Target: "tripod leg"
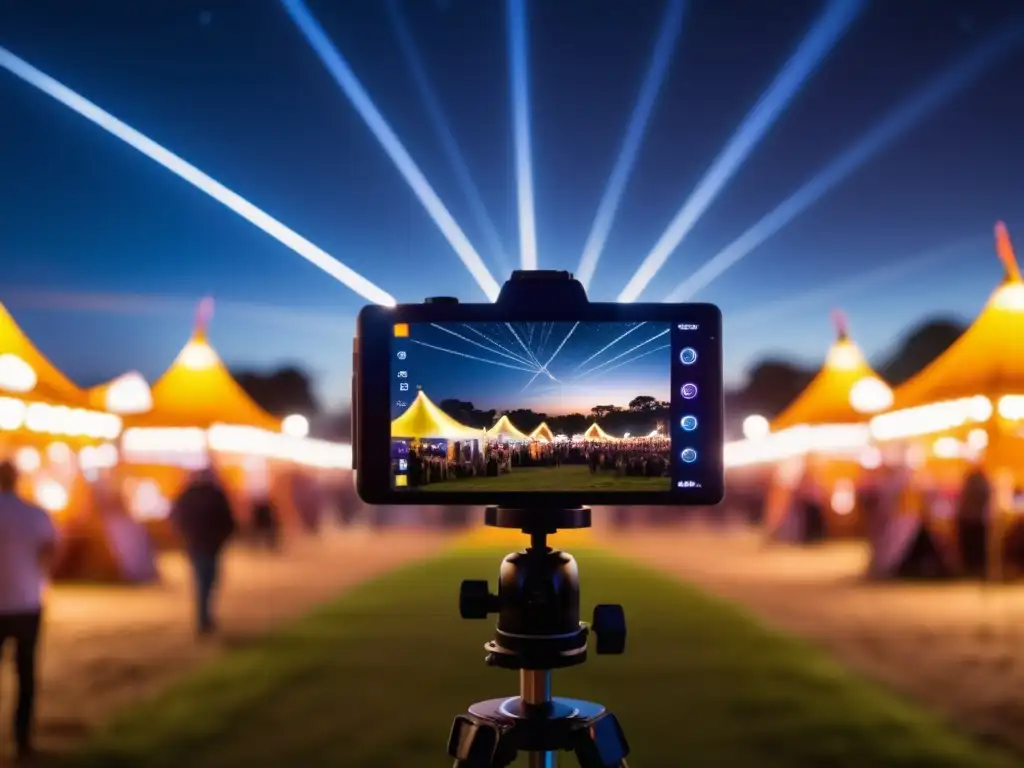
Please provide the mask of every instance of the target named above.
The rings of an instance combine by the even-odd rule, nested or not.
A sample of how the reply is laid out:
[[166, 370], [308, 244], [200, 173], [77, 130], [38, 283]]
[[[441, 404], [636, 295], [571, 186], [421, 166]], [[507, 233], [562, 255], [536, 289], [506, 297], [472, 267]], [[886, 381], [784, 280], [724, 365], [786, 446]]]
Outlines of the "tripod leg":
[[580, 768], [628, 768], [626, 758], [629, 753], [629, 747], [624, 733], [618, 721], [611, 713], [606, 712], [592, 721], [588, 722], [586, 727], [578, 728], [574, 734], [574, 750]]
[[463, 714], [455, 718], [449, 738], [448, 747], [448, 755], [456, 759], [452, 768], [506, 768], [515, 760], [515, 750], [510, 756], [502, 743], [503, 731], [497, 724], [476, 718], [471, 715]]

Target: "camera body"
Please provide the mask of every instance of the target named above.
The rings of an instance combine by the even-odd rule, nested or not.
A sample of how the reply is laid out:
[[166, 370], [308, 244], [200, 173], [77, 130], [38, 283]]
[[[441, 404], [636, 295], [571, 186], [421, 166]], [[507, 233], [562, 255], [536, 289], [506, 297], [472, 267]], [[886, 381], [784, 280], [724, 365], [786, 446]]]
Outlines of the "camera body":
[[428, 299], [424, 304], [366, 307], [359, 313], [353, 360], [353, 443], [358, 493], [367, 504], [496, 505], [507, 507], [565, 508], [583, 505], [714, 505], [724, 494], [721, 312], [712, 304], [589, 303], [583, 286], [566, 272], [515, 271], [494, 304], [460, 304], [454, 299]]

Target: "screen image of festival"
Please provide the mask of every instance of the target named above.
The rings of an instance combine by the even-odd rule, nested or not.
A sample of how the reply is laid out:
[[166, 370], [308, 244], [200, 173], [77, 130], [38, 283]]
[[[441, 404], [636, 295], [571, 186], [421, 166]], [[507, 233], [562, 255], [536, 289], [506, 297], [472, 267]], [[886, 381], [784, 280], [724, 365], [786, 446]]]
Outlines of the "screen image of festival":
[[443, 492], [514, 491], [668, 491], [671, 443], [668, 434], [671, 357], [668, 323], [635, 322], [536, 323], [411, 323], [396, 330], [392, 351], [391, 464], [394, 487]]

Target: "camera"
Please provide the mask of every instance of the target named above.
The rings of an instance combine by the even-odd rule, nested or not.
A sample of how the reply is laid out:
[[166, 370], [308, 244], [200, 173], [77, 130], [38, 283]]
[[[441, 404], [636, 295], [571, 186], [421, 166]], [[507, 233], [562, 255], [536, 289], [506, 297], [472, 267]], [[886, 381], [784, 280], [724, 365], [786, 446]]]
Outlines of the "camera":
[[564, 271], [515, 271], [493, 304], [463, 304], [447, 297], [393, 307], [367, 306], [359, 313], [353, 363], [353, 441], [358, 494], [367, 504], [491, 504], [505, 507], [560, 508], [581, 505], [715, 505], [724, 494], [723, 431], [722, 317], [716, 305], [698, 303], [590, 303], [581, 284]]

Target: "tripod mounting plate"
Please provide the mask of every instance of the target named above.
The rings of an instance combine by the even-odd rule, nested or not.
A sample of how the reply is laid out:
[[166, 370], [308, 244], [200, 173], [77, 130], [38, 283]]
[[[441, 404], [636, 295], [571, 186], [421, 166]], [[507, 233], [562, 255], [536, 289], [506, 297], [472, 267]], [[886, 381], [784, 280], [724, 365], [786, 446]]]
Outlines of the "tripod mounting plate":
[[553, 508], [510, 508], [492, 505], [485, 508], [485, 525], [498, 528], [517, 529], [529, 534], [553, 534], [559, 530], [591, 528], [591, 509], [587, 507]]

